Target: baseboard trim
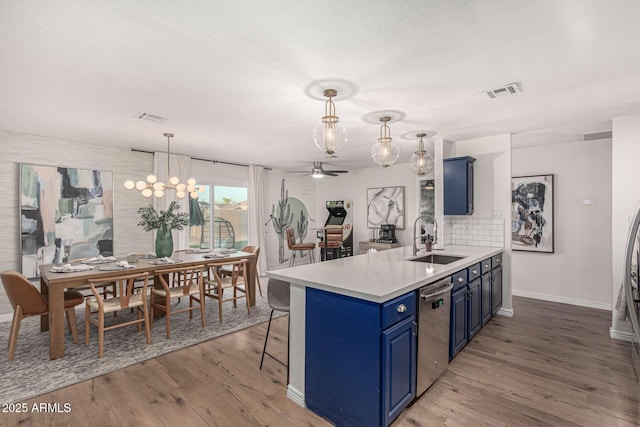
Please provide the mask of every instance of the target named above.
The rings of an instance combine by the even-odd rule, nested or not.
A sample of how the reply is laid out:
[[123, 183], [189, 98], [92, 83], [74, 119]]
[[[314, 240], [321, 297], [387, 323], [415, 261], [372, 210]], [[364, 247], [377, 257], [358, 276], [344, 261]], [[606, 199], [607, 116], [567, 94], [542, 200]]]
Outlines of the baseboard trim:
[[295, 403], [300, 406], [304, 408], [306, 408], [304, 396], [304, 393], [301, 392], [294, 387], [290, 384], [287, 387], [287, 397]]
[[614, 330], [614, 329], [610, 327], [609, 330], [609, 334], [612, 339], [614, 339], [629, 342], [635, 342], [636, 340], [635, 336], [633, 333]]
[[13, 315], [11, 314], [7, 314], [3, 315], [0, 315], [0, 323], [9, 322], [11, 322], [13, 318]]
[[524, 291], [512, 290], [513, 296], [517, 296], [541, 300], [562, 303], [579, 306], [604, 310], [612, 311], [611, 305], [607, 303], [602, 303], [578, 299], [557, 296], [545, 294], [536, 293]]
[[509, 317], [513, 317], [514, 315], [514, 311], [512, 307], [512, 309], [508, 309], [500, 308], [496, 314], [499, 315]]

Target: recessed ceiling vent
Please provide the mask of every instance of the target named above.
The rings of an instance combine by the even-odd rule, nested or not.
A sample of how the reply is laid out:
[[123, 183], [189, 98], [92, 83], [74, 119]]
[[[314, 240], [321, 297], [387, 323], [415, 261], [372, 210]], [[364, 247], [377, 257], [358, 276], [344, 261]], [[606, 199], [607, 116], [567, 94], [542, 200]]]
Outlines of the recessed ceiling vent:
[[507, 84], [507, 85], [489, 90], [484, 91], [483, 93], [486, 97], [490, 99], [494, 99], [500, 97], [510, 95], [514, 95], [522, 91], [519, 83], [515, 83]]
[[134, 117], [138, 119], [144, 120], [157, 123], [162, 123], [169, 119], [168, 118], [148, 113], [144, 112], [138, 112]]
[[612, 131], [605, 131], [603, 132], [599, 132], [587, 134], [583, 134], [582, 137], [583, 141], [587, 141], [605, 139], [611, 139], [612, 137]]

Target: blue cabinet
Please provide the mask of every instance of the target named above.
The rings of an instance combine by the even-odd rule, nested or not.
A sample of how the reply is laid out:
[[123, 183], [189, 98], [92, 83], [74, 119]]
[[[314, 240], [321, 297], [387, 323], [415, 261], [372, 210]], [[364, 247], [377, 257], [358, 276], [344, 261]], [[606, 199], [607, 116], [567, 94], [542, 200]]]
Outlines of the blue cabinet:
[[383, 304], [379, 304], [315, 289], [306, 288], [305, 366], [305, 403], [310, 410], [340, 426], [387, 426], [415, 398], [417, 345], [416, 294], [412, 292]]
[[479, 332], [482, 326], [482, 309], [481, 280], [477, 279], [468, 284], [467, 290], [468, 294], [468, 308], [469, 316], [468, 320], [469, 324], [468, 328], [469, 340]]
[[481, 263], [472, 265], [465, 269], [452, 274], [453, 287], [451, 297], [450, 338], [449, 353], [449, 360], [453, 359], [456, 355], [481, 329], [491, 318], [502, 304], [502, 268], [501, 263], [502, 253], [491, 258], [485, 259]]
[[411, 316], [383, 332], [382, 339], [382, 370], [383, 374], [382, 381], [384, 417], [384, 425], [389, 425], [416, 396], [416, 359], [417, 355], [416, 346], [416, 327], [415, 316]]
[[449, 358], [451, 359], [467, 344], [468, 330], [467, 292], [467, 288], [466, 285], [452, 292], [451, 299], [450, 339]]
[[475, 158], [467, 156], [445, 159], [443, 161], [443, 178], [444, 212], [445, 215], [472, 215], [474, 210], [473, 171]]
[[492, 287], [491, 274], [489, 269], [488, 272], [481, 277], [482, 311], [482, 327], [491, 319], [493, 311], [492, 310], [492, 304], [491, 293]]
[[491, 274], [492, 290], [491, 289], [492, 297], [492, 315], [495, 315], [499, 309], [502, 305], [502, 265], [492, 270]]

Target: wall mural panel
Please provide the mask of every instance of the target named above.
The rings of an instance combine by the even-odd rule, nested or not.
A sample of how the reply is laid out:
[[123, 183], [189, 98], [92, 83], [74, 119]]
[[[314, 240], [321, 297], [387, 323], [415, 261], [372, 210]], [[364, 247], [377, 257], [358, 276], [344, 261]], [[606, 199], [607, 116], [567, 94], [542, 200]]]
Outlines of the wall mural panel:
[[[306, 238], [308, 229], [308, 223], [310, 219], [307, 208], [302, 201], [294, 197], [289, 197], [288, 192], [285, 187], [285, 179], [283, 178], [281, 182], [281, 187], [280, 200], [273, 204], [271, 212], [270, 219], [267, 223], [271, 222], [279, 240], [279, 255], [278, 260], [280, 264], [288, 261], [287, 255], [289, 251], [285, 248], [286, 244], [286, 237], [285, 232], [287, 228], [293, 228], [297, 241], [301, 243]], [[299, 256], [305, 257], [307, 252], [302, 252]]]
[[75, 259], [100, 255], [108, 256], [113, 254], [113, 174], [109, 171], [105, 171], [26, 164], [20, 164], [21, 257], [22, 273], [29, 278], [39, 277], [39, 265], [66, 262]]
[[404, 186], [393, 187], [373, 188], [367, 189], [367, 224], [368, 228], [380, 228], [380, 224], [395, 224], [397, 229], [404, 229]]
[[554, 174], [542, 175], [519, 177], [512, 177], [512, 250], [552, 253], [554, 252], [554, 211], [553, 188]]

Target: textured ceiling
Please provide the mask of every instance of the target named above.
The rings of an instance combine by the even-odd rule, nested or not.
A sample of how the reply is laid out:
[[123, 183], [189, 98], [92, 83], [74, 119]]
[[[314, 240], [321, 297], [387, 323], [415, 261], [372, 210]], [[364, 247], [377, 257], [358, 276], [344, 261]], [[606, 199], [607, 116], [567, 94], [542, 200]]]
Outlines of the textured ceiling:
[[[379, 126], [366, 121], [374, 111], [396, 110], [406, 117], [391, 125], [392, 135], [401, 148], [401, 162], [407, 162], [417, 143], [399, 137], [412, 130], [433, 129], [446, 139], [457, 140], [503, 133], [583, 133], [610, 129], [611, 117], [640, 112], [640, 1], [602, 1], [454, 0], [428, 1], [286, 1], [282, 0], [204, 1], [57, 1], [3, 0], [0, 5], [0, 128], [99, 144], [155, 150], [165, 149], [164, 131], [176, 133], [171, 150], [203, 158], [297, 169], [314, 160], [325, 160], [313, 143], [312, 131], [325, 111], [317, 83], [331, 79], [350, 91], [348, 99], [337, 98], [336, 111], [349, 131], [349, 143], [329, 165], [350, 168], [374, 166], [368, 152], [378, 136]], [[513, 82], [522, 82], [522, 94], [488, 101], [481, 91]], [[161, 125], [133, 118], [141, 111], [169, 118]]]

